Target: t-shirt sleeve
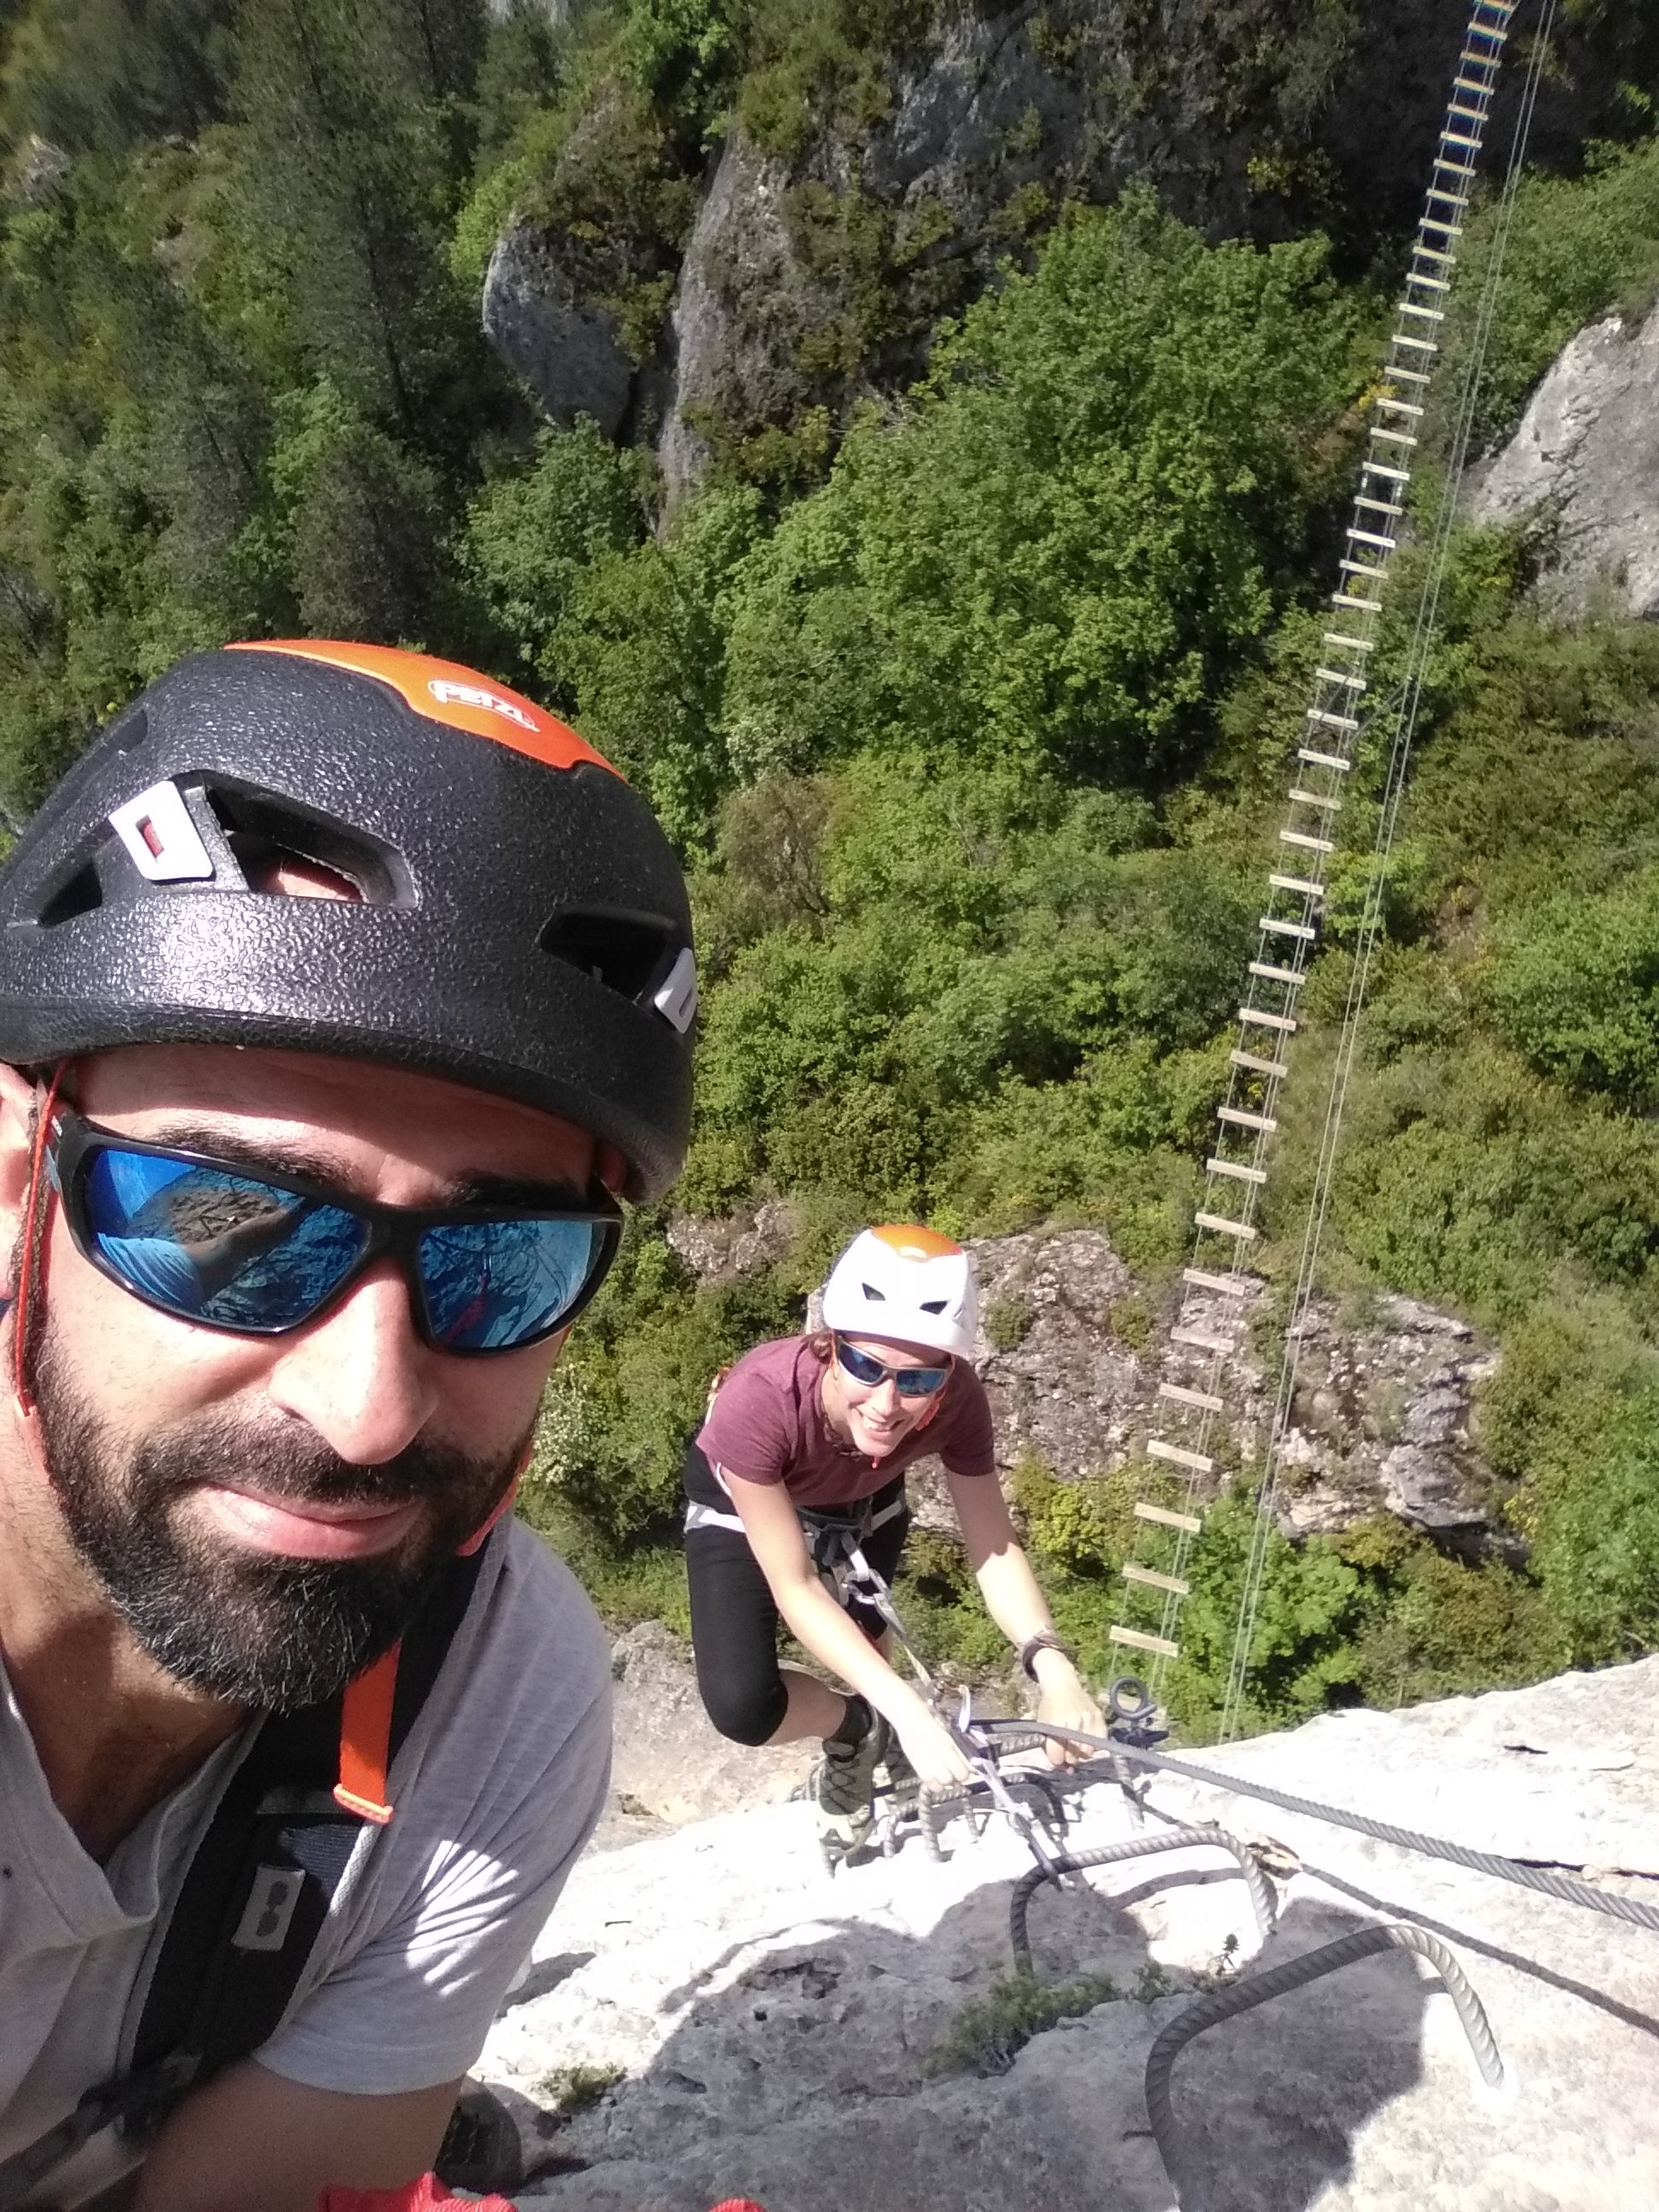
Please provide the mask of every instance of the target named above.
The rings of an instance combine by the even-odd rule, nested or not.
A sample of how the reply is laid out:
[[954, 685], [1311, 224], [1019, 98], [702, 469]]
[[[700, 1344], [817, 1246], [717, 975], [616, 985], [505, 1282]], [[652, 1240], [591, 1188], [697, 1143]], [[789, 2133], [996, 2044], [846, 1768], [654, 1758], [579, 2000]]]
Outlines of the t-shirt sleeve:
[[977, 1375], [965, 1370], [966, 1388], [960, 1406], [953, 1411], [949, 1434], [939, 1448], [941, 1462], [949, 1471], [967, 1477], [987, 1477], [995, 1474], [994, 1435], [988, 1398]]
[[[435, 2086], [464, 2075], [475, 2061], [514, 1976], [529, 1954], [602, 1809], [610, 1774], [610, 1659], [601, 1628], [562, 1564], [546, 1559], [557, 1571], [555, 1622], [536, 1621], [520, 1591], [514, 1624], [487, 1641], [462, 1698], [441, 1717], [410, 1792], [385, 1834], [388, 1859], [374, 1881], [363, 1927], [346, 1929], [339, 1954], [257, 2056], [260, 2063], [290, 2081], [349, 2094], [386, 2094]], [[393, 1801], [403, 1793], [394, 1765]]]
[[697, 1442], [711, 1466], [721, 1467], [741, 1479], [768, 1486], [783, 1482], [792, 1455], [788, 1414], [793, 1401], [788, 1380], [781, 1380], [752, 1354], [738, 1363], [720, 1387]]

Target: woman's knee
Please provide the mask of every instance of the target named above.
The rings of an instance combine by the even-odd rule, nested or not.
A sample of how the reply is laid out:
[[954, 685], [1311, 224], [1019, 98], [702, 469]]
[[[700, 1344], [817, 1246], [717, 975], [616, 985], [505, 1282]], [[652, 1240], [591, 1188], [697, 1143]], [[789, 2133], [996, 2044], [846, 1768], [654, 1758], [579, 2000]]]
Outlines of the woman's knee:
[[715, 1729], [726, 1739], [754, 1748], [768, 1742], [781, 1723], [787, 1709], [787, 1692], [779, 1674], [767, 1683], [739, 1683], [718, 1677], [700, 1667], [698, 1673], [699, 1689], [707, 1714]]

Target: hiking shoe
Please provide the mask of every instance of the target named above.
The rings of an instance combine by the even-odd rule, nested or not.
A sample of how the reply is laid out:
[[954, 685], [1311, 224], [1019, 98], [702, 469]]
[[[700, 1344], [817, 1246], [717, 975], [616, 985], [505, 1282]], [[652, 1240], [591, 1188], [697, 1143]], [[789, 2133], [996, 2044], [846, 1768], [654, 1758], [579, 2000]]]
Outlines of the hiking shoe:
[[879, 1771], [892, 1797], [904, 1803], [914, 1802], [920, 1792], [919, 1778], [896, 1734], [890, 1729], [888, 1743]]
[[483, 2085], [470, 2079], [464, 2083], [434, 2166], [437, 2178], [447, 2186], [478, 2195], [510, 2191], [520, 2186], [526, 2177], [521, 2139], [516, 2122], [505, 2105]]
[[869, 1729], [850, 1747], [826, 1738], [823, 1756], [812, 1776], [811, 1794], [817, 1810], [819, 1839], [826, 1860], [832, 1870], [865, 1840], [872, 1820], [875, 1771], [888, 1748], [890, 1732], [883, 1717], [872, 1713]]

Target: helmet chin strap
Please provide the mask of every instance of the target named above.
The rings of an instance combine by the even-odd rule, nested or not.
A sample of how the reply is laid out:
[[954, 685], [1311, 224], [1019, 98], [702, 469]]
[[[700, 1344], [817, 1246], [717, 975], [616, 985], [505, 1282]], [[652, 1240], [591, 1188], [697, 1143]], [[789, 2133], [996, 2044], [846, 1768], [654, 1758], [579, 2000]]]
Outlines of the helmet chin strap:
[[38, 1410], [28, 1373], [28, 1354], [33, 1326], [45, 1295], [47, 1237], [53, 1188], [46, 1174], [46, 1156], [51, 1138], [56, 1105], [70, 1063], [65, 1059], [55, 1065], [36, 1120], [24, 1214], [20, 1272], [13, 1307], [13, 1389], [15, 1407], [27, 1446], [44, 1474], [45, 1458], [39, 1431]]

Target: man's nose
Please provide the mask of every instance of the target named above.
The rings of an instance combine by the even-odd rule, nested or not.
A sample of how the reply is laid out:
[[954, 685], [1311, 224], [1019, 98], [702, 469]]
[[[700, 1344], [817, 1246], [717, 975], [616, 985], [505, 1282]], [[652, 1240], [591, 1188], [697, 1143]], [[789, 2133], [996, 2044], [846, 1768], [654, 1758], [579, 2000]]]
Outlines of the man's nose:
[[896, 1379], [890, 1372], [872, 1393], [869, 1402], [884, 1417], [891, 1418], [902, 1410], [903, 1402], [898, 1391]]
[[294, 1340], [271, 1372], [268, 1392], [275, 1404], [307, 1422], [342, 1459], [354, 1465], [379, 1465], [389, 1461], [416, 1438], [437, 1409], [439, 1396], [434, 1355], [414, 1332], [406, 1283], [393, 1262], [386, 1260], [368, 1271], [341, 1303]]

